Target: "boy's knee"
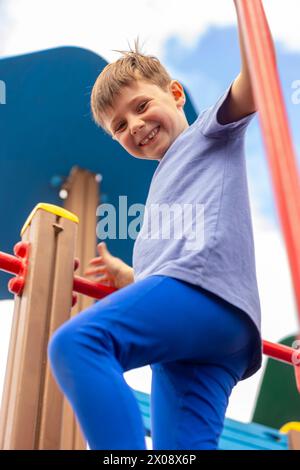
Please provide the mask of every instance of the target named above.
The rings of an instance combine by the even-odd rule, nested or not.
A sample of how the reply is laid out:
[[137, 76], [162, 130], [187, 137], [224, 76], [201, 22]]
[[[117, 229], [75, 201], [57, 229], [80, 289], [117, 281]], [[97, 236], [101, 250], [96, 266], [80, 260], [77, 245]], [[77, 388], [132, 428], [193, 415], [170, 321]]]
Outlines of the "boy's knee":
[[57, 371], [60, 368], [68, 366], [74, 367], [76, 362], [87, 356], [88, 352], [92, 350], [99, 355], [108, 352], [113, 355], [115, 354], [114, 340], [107, 326], [98, 324], [96, 329], [94, 325], [86, 324], [81, 324], [80, 327], [76, 321], [70, 320], [56, 330], [50, 339], [48, 346], [48, 356], [52, 369]]
[[50, 364], [52, 369], [57, 369], [59, 365], [62, 365], [72, 354], [71, 350], [73, 350], [73, 357], [74, 355], [74, 337], [72, 334], [72, 329], [66, 326], [67, 325], [63, 325], [57, 329], [52, 336], [48, 344], [47, 352]]

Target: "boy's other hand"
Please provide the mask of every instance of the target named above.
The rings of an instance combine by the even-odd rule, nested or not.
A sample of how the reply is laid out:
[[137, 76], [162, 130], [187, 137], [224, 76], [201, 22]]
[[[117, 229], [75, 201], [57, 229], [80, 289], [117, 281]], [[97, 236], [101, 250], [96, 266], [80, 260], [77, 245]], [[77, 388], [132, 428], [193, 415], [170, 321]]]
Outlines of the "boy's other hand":
[[92, 280], [96, 281], [102, 284], [117, 288], [121, 288], [129, 284], [134, 282], [133, 269], [120, 259], [110, 254], [105, 242], [102, 242], [97, 245], [97, 249], [99, 256], [90, 260], [88, 267], [83, 274], [92, 278]]

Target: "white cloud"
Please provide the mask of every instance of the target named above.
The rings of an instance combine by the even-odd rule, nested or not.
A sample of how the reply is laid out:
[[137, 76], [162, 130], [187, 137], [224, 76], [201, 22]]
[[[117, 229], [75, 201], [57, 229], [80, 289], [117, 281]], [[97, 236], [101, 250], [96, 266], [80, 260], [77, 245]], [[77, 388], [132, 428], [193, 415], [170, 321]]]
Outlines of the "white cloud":
[[262, 329], [263, 335], [271, 341], [278, 341], [287, 335], [295, 333], [297, 329], [297, 312], [287, 255], [281, 232], [277, 227], [272, 226], [268, 220], [263, 218], [256, 212], [253, 218], [256, 254], [257, 276], [261, 300], [262, 314]]
[[[109, 61], [117, 59], [118, 55], [110, 50], [127, 48], [127, 39], [131, 42], [138, 34], [145, 43], [145, 52], [162, 56], [164, 41], [172, 35], [176, 35], [191, 46], [206, 29], [210, 25], [236, 25], [236, 16], [233, 1], [223, 0], [210, 0], [209, 2], [196, 0], [185, 0], [184, 4], [178, 0], [116, 0], [112, 2], [100, 2], [98, 0], [27, 0], [7, 0], [5, 4], [10, 27], [5, 36], [1, 51], [3, 55], [12, 55], [64, 45], [74, 45], [90, 49], [100, 54]], [[274, 37], [283, 41], [289, 47], [300, 50], [300, 28], [298, 27], [300, 6], [299, 0], [285, 0], [285, 2], [274, 2], [274, 0], [265, 0], [264, 3]]]

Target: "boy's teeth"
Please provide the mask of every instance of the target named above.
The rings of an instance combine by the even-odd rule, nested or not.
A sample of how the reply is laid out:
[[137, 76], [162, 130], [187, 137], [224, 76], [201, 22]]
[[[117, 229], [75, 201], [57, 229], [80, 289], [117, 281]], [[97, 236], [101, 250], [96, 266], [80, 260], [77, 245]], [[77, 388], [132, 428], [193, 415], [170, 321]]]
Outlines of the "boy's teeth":
[[158, 131], [158, 127], [151, 131], [151, 132], [148, 136], [148, 137], [141, 141], [141, 145], [144, 145], [156, 135]]

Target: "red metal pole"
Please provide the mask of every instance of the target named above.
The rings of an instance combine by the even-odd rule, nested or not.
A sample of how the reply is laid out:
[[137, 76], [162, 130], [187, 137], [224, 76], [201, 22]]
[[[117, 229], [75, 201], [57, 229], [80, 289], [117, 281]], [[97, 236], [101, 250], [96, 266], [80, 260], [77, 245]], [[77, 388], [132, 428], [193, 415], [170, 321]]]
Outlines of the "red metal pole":
[[16, 257], [0, 251], [0, 270], [1, 270], [18, 275], [21, 271], [23, 267], [23, 265], [22, 260], [21, 260]]
[[261, 0], [236, 0], [237, 9], [242, 26], [243, 36], [246, 48], [253, 89], [257, 106], [259, 111], [259, 117], [268, 158], [276, 201], [288, 255], [298, 312], [300, 321], [300, 190], [299, 177], [295, 153], [289, 128], [287, 115], [281, 90], [279, 75], [277, 70], [274, 46]]
[[296, 357], [300, 352], [297, 350], [293, 348], [284, 345], [272, 343], [268, 341], [264, 340], [263, 343], [263, 353], [268, 356], [276, 359], [283, 362], [291, 364], [296, 365]]
[[90, 281], [84, 278], [78, 276], [74, 276], [73, 290], [77, 292], [91, 297], [97, 299], [101, 299], [106, 296], [117, 290], [116, 288], [111, 287], [101, 284]]
[[268, 356], [274, 359], [290, 364], [294, 366], [295, 377], [297, 389], [300, 394], [300, 350], [298, 349], [291, 348], [287, 346], [279, 344], [275, 344], [264, 340], [263, 343], [263, 353]]

